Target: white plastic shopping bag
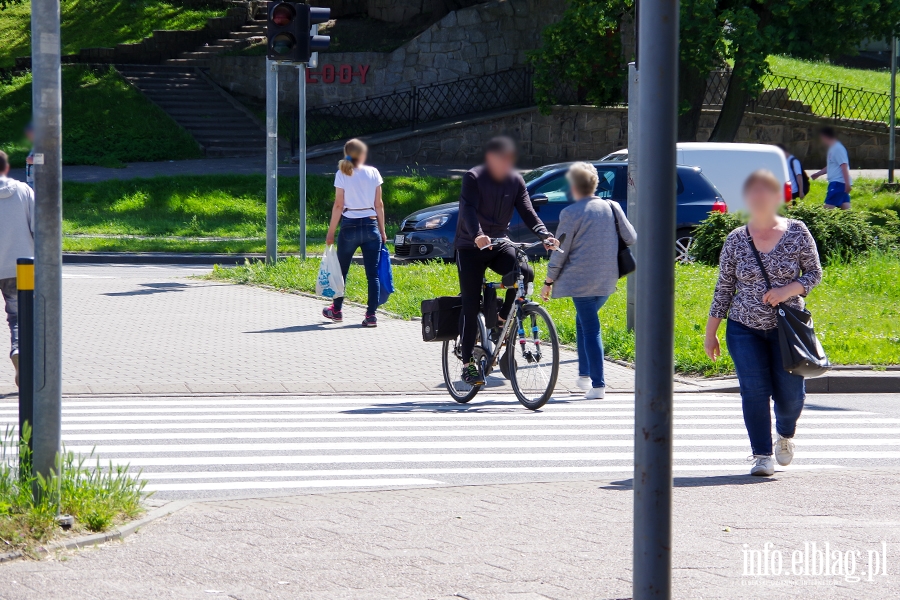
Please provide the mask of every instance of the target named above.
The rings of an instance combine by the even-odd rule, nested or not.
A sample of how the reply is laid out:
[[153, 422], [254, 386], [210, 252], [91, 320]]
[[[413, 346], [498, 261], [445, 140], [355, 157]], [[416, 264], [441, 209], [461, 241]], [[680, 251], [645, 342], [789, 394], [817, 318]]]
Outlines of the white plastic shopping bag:
[[342, 297], [344, 294], [344, 282], [339, 261], [334, 244], [326, 247], [324, 255], [321, 261], [320, 267], [316, 284], [316, 294], [327, 298]]

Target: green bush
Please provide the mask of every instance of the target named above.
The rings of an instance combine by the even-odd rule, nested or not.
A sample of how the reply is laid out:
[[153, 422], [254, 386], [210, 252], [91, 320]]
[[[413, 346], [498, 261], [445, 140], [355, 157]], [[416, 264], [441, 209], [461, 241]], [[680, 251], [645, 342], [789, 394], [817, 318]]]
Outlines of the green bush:
[[868, 213], [861, 211], [848, 211], [833, 209], [826, 209], [819, 206], [798, 205], [787, 208], [784, 212], [787, 217], [799, 220], [805, 223], [815, 241], [822, 260], [848, 260], [875, 247], [877, 235], [877, 231], [867, 218]]
[[[895, 246], [900, 238], [900, 219], [895, 211], [888, 209], [880, 209], [872, 211], [848, 211], [824, 208], [816, 205], [801, 204], [784, 208], [784, 216], [804, 222], [815, 241], [822, 261], [846, 261], [873, 249], [889, 250]], [[745, 217], [739, 213], [722, 214], [713, 212], [696, 228], [692, 253], [696, 261], [713, 266], [717, 265], [722, 246], [728, 234], [745, 223]]]
[[707, 218], [701, 222], [694, 232], [694, 241], [690, 251], [697, 262], [717, 267], [722, 247], [729, 233], [745, 223], [740, 213], [727, 213], [711, 212]]

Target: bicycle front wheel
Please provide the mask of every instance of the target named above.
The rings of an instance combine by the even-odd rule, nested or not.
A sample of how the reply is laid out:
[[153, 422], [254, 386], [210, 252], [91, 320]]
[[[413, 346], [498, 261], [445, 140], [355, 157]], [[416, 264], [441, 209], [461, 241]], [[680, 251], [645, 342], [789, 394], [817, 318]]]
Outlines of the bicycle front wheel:
[[[543, 307], [529, 304], [523, 307], [522, 318], [518, 328], [511, 328], [507, 351], [509, 378], [518, 400], [527, 408], [533, 410], [541, 408], [550, 398], [555, 388], [559, 372], [560, 352], [557, 330], [550, 316]], [[519, 328], [524, 329], [524, 336], [519, 336]]]

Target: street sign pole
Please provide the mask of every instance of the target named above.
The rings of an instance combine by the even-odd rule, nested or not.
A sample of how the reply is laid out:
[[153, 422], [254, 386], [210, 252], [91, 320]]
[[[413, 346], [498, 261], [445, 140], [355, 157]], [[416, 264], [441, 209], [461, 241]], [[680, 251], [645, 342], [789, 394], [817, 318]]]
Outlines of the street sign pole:
[[888, 183], [894, 183], [895, 156], [895, 138], [896, 116], [896, 86], [897, 64], [897, 37], [891, 37], [891, 72], [890, 95], [890, 115], [889, 138], [889, 152]]
[[[639, 100], [638, 95], [638, 74], [636, 63], [632, 62], [628, 66], [628, 129], [627, 133], [628, 145], [627, 190], [627, 212], [630, 222], [636, 223], [638, 214], [636, 185], [638, 169], [638, 129], [637, 124]], [[626, 284], [627, 301], [626, 308], [626, 326], [629, 331], [634, 331], [635, 322], [636, 276], [633, 274], [628, 276]], [[636, 254], [637, 248], [632, 245], [632, 252]]]
[[57, 470], [57, 459], [61, 446], [61, 373], [62, 257], [61, 253], [62, 227], [61, 105], [60, 0], [32, 0], [32, 51], [35, 188], [35, 273], [34, 378], [33, 468], [35, 473], [47, 477]]
[[639, 7], [639, 33], [638, 40], [640, 63], [638, 131], [637, 141], [640, 160], [640, 176], [637, 181], [637, 194], [641, 201], [637, 222], [641, 245], [637, 258], [636, 283], [639, 294], [636, 299], [635, 398], [633, 600], [671, 599], [672, 487], [672, 424], [674, 353], [674, 261], [676, 194], [676, 167], [679, 0], [641, 0]]
[[266, 64], [266, 204], [266, 262], [273, 265], [277, 260], [277, 247], [278, 233], [277, 217], [278, 207], [277, 188], [278, 164], [277, 160], [278, 148], [277, 120], [278, 102], [278, 62], [267, 59]]
[[306, 140], [306, 74], [307, 66], [304, 62], [298, 65], [299, 88], [298, 101], [299, 132], [298, 130], [299, 188], [299, 247], [301, 259], [305, 259], [307, 246], [306, 242], [307, 228], [307, 189]]

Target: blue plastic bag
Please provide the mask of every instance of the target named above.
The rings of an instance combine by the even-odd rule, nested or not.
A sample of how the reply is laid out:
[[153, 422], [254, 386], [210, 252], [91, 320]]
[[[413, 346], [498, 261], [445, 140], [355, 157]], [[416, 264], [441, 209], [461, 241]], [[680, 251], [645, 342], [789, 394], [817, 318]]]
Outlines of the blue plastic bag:
[[392, 270], [390, 253], [385, 245], [383, 244], [380, 251], [377, 273], [380, 286], [379, 301], [379, 305], [385, 304], [388, 300], [390, 295], [394, 290]]

